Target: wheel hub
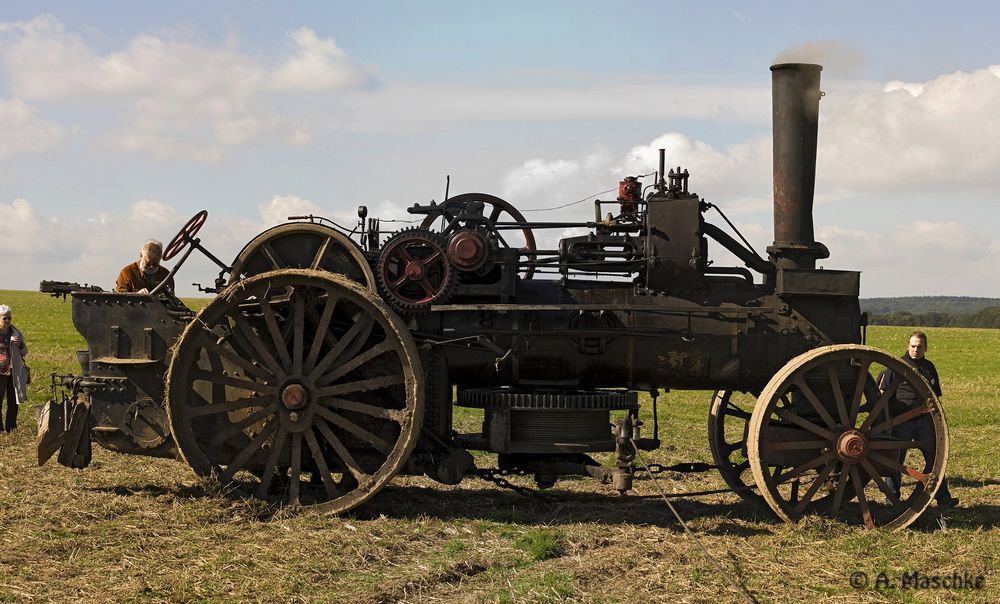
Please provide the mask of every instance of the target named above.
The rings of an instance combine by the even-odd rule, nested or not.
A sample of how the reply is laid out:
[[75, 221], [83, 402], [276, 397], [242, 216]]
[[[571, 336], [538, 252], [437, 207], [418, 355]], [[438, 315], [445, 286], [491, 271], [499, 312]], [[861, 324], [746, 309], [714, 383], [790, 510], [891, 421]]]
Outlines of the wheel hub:
[[308, 391], [300, 384], [294, 383], [288, 385], [281, 390], [281, 401], [287, 409], [293, 411], [302, 409], [308, 402]]
[[837, 440], [837, 455], [844, 461], [850, 463], [856, 463], [865, 457], [868, 448], [867, 444], [867, 440], [861, 432], [855, 429], [844, 431]]
[[425, 267], [420, 261], [411, 261], [405, 266], [404, 275], [411, 280], [419, 280], [423, 278], [425, 273]]
[[479, 233], [472, 231], [464, 231], [455, 235], [449, 243], [448, 248], [449, 257], [456, 266], [465, 271], [479, 269], [486, 262], [487, 253], [486, 244]]

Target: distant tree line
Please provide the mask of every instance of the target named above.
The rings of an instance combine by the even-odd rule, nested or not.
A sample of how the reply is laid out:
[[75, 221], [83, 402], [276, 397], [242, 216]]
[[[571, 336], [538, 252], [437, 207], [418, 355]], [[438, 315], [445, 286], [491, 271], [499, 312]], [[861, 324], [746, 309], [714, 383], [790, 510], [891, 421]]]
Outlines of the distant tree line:
[[922, 313], [915, 313], [904, 310], [893, 311], [884, 313], [876, 313], [869, 311], [869, 324], [876, 325], [909, 326], [938, 327], [963, 327], [1000, 328], [1000, 306], [986, 307], [974, 313], [951, 313], [934, 311]]

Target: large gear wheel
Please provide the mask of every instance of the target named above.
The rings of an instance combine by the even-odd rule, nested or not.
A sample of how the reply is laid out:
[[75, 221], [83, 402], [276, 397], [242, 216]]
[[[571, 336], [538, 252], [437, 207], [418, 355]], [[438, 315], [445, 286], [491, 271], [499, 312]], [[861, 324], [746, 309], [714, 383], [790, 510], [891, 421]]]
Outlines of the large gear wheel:
[[424, 228], [412, 228], [398, 232], [384, 243], [377, 264], [377, 275], [380, 291], [389, 303], [399, 310], [413, 312], [425, 311], [432, 304], [445, 302], [453, 292], [458, 279], [457, 270], [448, 257], [445, 238], [439, 234]]

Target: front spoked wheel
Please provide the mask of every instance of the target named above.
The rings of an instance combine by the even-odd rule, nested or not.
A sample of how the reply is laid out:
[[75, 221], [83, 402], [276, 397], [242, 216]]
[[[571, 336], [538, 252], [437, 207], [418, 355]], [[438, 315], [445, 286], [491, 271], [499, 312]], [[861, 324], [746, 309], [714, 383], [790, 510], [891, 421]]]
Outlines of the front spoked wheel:
[[[856, 345], [836, 345], [814, 349], [790, 361], [764, 388], [754, 409], [748, 429], [748, 459], [761, 494], [778, 517], [792, 522], [807, 514], [818, 513], [868, 527], [902, 528], [912, 523], [925, 510], [944, 476], [948, 450], [946, 422], [939, 402], [922, 376], [907, 362], [874, 348]], [[897, 402], [895, 394], [901, 387], [915, 393], [918, 405], [910, 407]], [[882, 392], [875, 379], [886, 368], [894, 373], [892, 384]]]

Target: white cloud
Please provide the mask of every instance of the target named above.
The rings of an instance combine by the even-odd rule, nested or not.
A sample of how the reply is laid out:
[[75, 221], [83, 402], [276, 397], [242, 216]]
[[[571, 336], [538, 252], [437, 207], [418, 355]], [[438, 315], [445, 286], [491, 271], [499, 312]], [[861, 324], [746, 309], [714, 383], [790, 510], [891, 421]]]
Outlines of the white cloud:
[[146, 34], [133, 37], [122, 50], [103, 54], [90, 47], [82, 36], [68, 31], [54, 16], [43, 15], [26, 22], [0, 24], [0, 37], [4, 43], [0, 51], [14, 98], [74, 106], [83, 103], [109, 107], [128, 117], [117, 131], [106, 133], [107, 145], [116, 150], [203, 162], [220, 161], [227, 148], [258, 140], [272, 140], [290, 144], [304, 144], [311, 138], [305, 125], [268, 107], [271, 94], [337, 92], [370, 85], [374, 81], [368, 70], [357, 65], [331, 38], [322, 38], [306, 27], [291, 33], [292, 56], [274, 68], [228, 44], [216, 47], [179, 39], [166, 39]]
[[17, 99], [7, 101], [0, 99], [0, 161], [26, 153], [40, 153], [52, 148], [62, 139], [63, 131], [56, 123], [38, 117], [36, 109]]
[[953, 193], [962, 190], [994, 188], [999, 184], [1000, 145], [995, 144], [1000, 136], [1000, 70], [995, 67], [943, 75], [923, 83], [888, 82], [881, 90], [861, 93], [836, 105], [836, 109], [821, 116], [818, 187], [845, 186], [857, 192], [904, 192], [932, 188]]
[[[26, 199], [17, 199], [9, 203], [0, 203], [0, 213], [5, 219], [5, 236], [0, 239], [0, 255], [17, 264], [17, 269], [5, 276], [4, 288], [33, 290], [44, 279], [96, 284], [110, 291], [120, 268], [137, 258], [140, 244], [148, 238], [160, 239], [166, 244], [189, 218], [165, 202], [143, 199], [134, 203], [123, 213], [102, 213], [88, 217], [63, 218], [40, 214]], [[282, 200], [261, 204], [259, 220], [251, 220], [238, 217], [210, 216], [198, 236], [210, 251], [224, 261], [230, 261], [253, 236], [278, 222], [284, 222], [288, 214], [275, 221], [273, 216], [282, 212]], [[176, 278], [181, 295], [195, 294], [190, 282], [210, 283], [219, 270], [195, 251]], [[287, 195], [285, 209], [308, 207], [309, 201]]]
[[827, 244], [831, 251], [831, 260], [819, 261], [827, 268], [845, 268], [862, 271], [862, 297], [913, 295], [965, 295], [1000, 296], [1000, 287], [995, 279], [996, 267], [1000, 261], [1000, 235], [986, 231], [980, 226], [954, 222], [932, 222], [919, 220], [891, 226], [892, 231], [849, 230], [834, 226], [824, 226], [817, 229], [817, 238]]
[[882, 93], [890, 93], [899, 90], [904, 90], [914, 97], [918, 97], [922, 93], [926, 86], [922, 83], [910, 83], [897, 80], [893, 80], [886, 83], [882, 88]]
[[[993, 191], [1000, 183], [1000, 144], [1000, 65], [974, 71], [946, 74], [923, 83], [887, 82], [882, 87], [845, 82], [841, 96], [838, 79], [823, 87], [835, 91], [821, 103], [816, 195], [817, 203], [835, 203], [841, 199], [867, 194], [883, 196], [939, 190], [951, 193]], [[504, 180], [505, 194], [526, 192], [536, 196], [555, 195], [570, 182], [574, 193], [600, 191], [615, 183], [622, 176], [646, 173], [656, 169], [659, 148], [665, 148], [668, 169], [679, 165], [691, 172], [690, 188], [711, 201], [723, 203], [736, 214], [760, 211], [771, 207], [772, 143], [770, 134], [720, 148], [678, 132], [668, 132], [635, 146], [616, 161], [607, 155], [583, 168], [583, 158], [534, 158], [509, 171]]]
[[323, 211], [317, 204], [296, 195], [276, 195], [268, 202], [259, 206], [259, 213], [261, 220], [265, 226], [272, 226], [286, 222], [289, 216], [323, 215]]
[[275, 90], [289, 90], [312, 91], [358, 87], [372, 84], [373, 80], [370, 74], [356, 65], [346, 53], [338, 47], [333, 39], [320, 39], [315, 32], [307, 28], [302, 28], [288, 34], [294, 42], [295, 55], [279, 66], [271, 76], [270, 86]]
[[538, 157], [527, 161], [519, 167], [512, 170], [505, 176], [503, 186], [505, 197], [521, 197], [532, 194], [547, 187], [555, 188], [561, 183], [580, 175], [581, 171], [580, 162], [575, 160], [562, 160], [546, 161]]

